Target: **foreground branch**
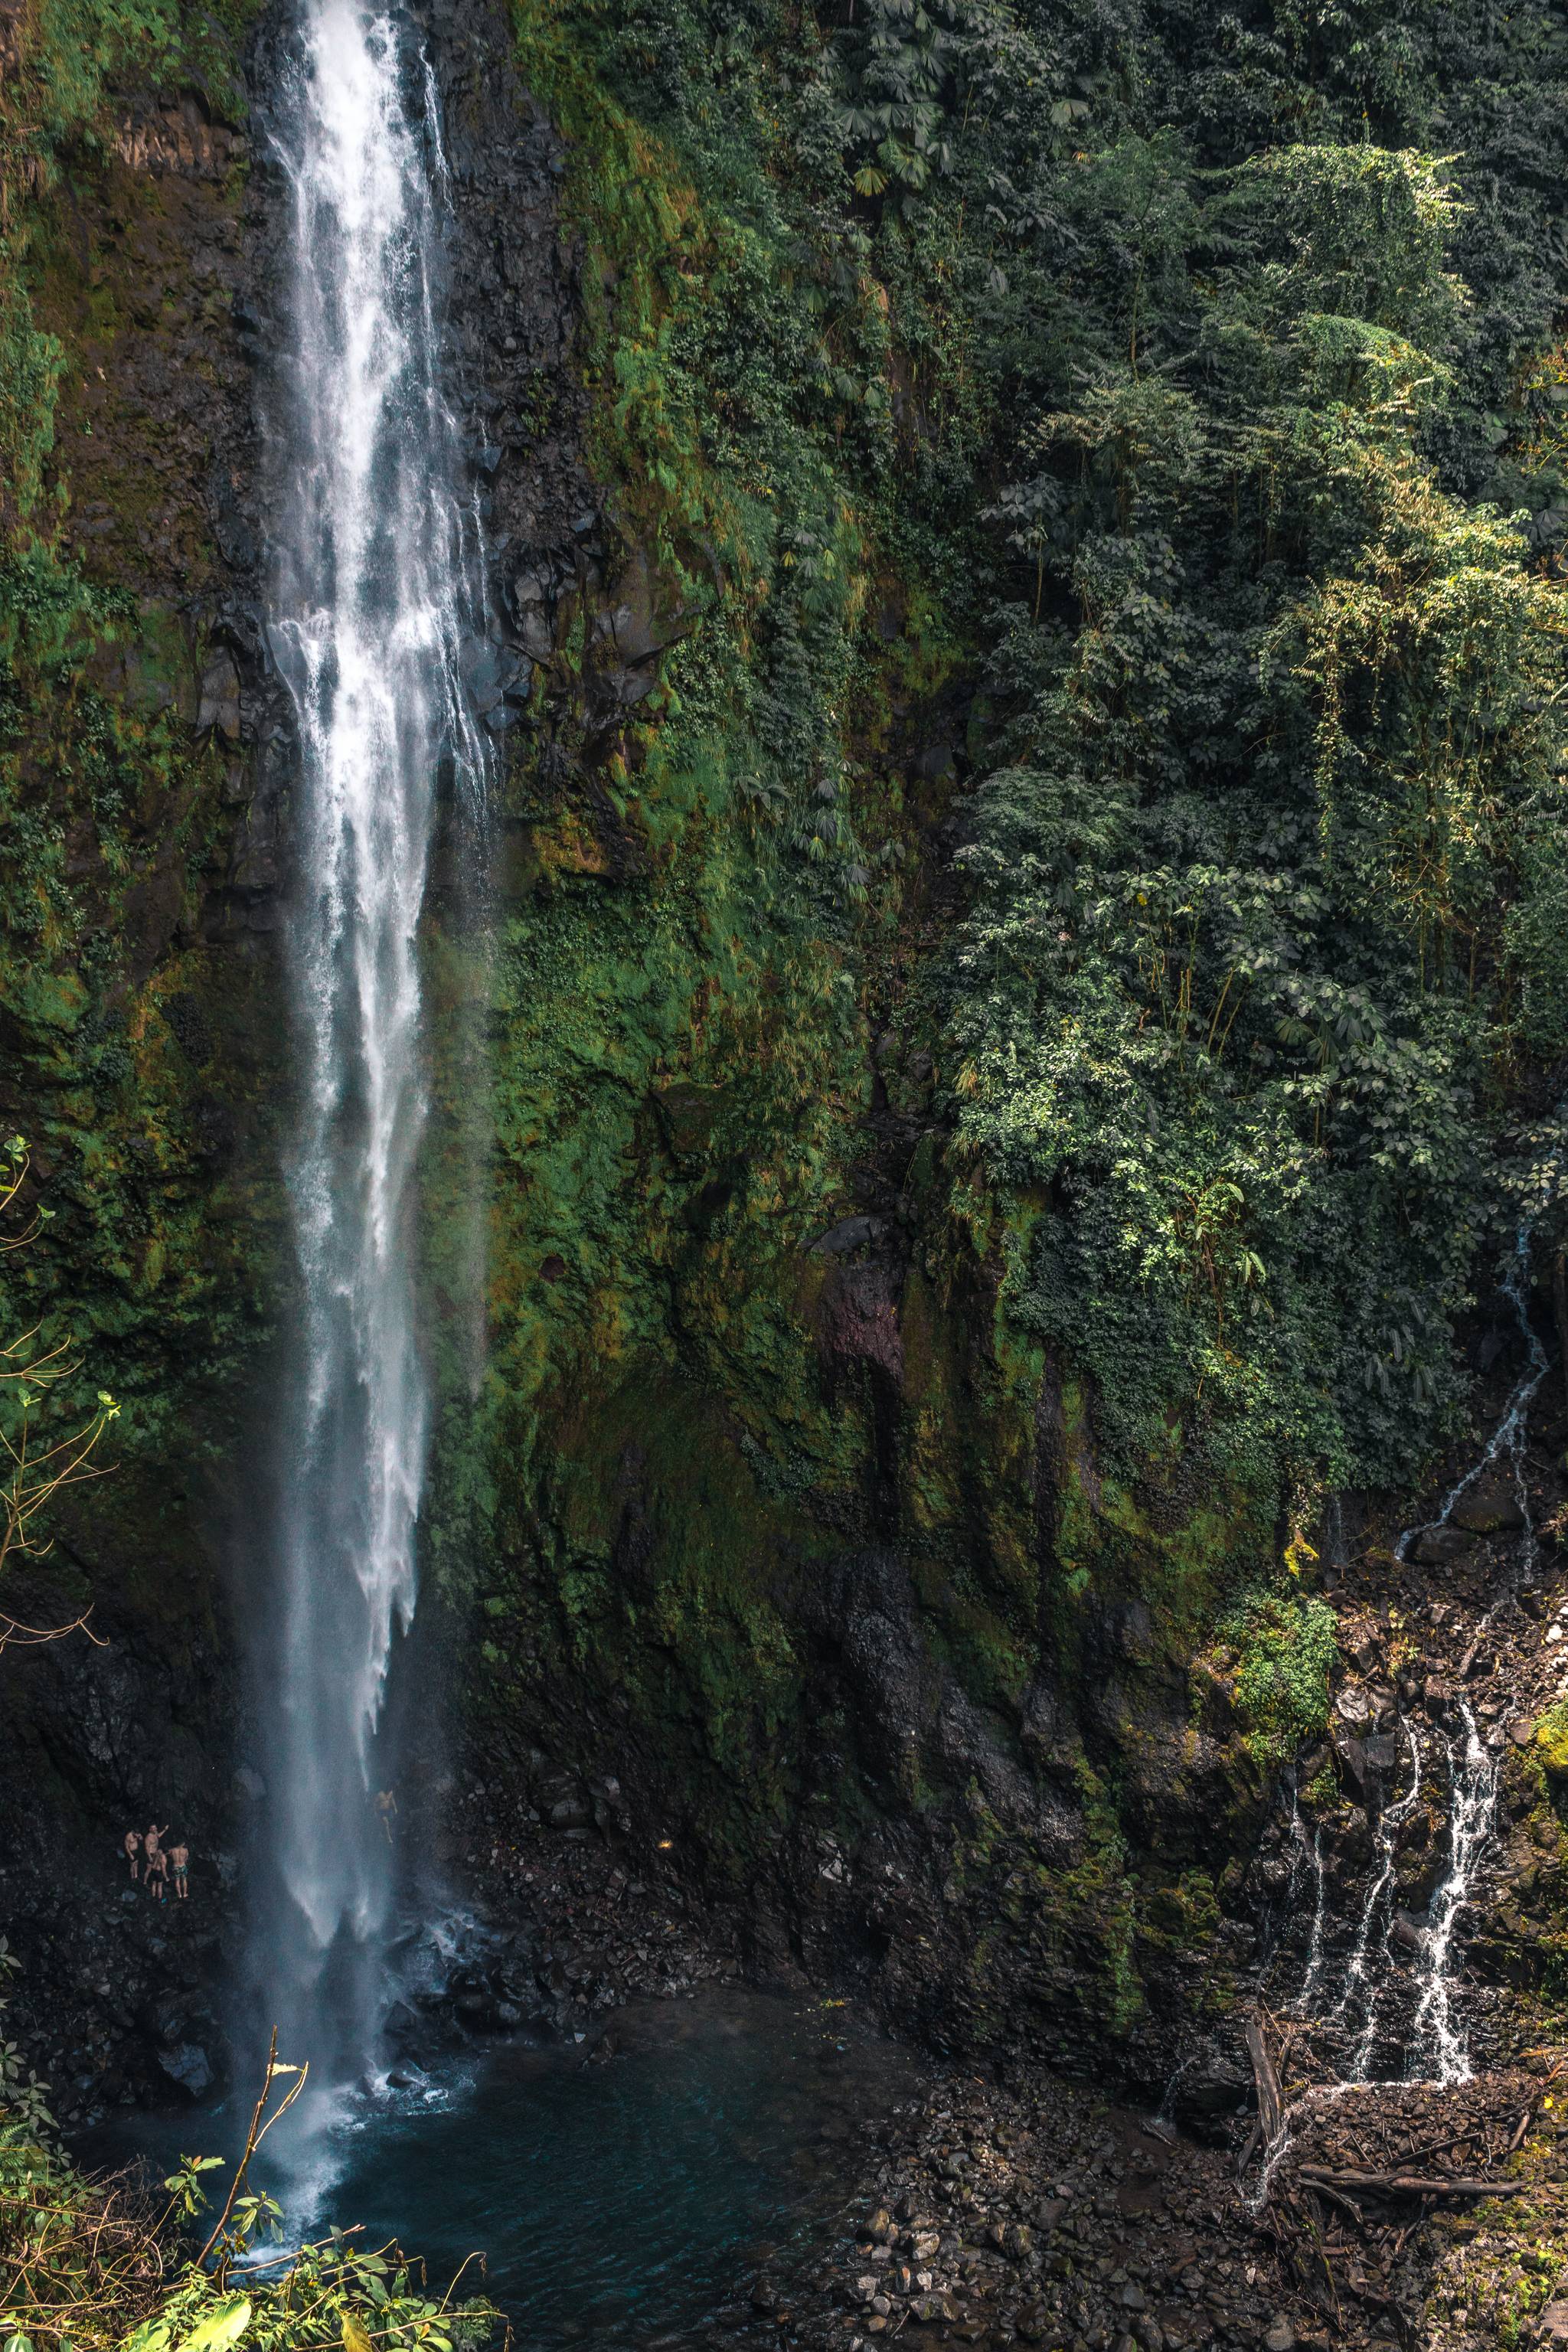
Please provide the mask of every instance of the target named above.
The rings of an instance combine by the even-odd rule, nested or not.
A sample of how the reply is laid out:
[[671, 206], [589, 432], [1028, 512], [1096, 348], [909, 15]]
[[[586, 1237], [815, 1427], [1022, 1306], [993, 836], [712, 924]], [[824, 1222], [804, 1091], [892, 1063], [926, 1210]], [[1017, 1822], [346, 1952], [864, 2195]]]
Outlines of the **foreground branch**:
[[1306, 2185], [1367, 2193], [1398, 2195], [1514, 2196], [1526, 2188], [1561, 2185], [1505, 2179], [1426, 2177], [1399, 2173], [1331, 2169], [1302, 2165], [1296, 2175]]

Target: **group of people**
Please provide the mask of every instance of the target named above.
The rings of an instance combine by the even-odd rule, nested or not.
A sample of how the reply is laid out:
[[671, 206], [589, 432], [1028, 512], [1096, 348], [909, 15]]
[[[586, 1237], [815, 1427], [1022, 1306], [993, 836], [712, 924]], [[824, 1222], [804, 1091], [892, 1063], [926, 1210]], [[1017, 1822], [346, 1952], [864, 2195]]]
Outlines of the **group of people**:
[[153, 1823], [143, 1832], [128, 1829], [123, 1838], [123, 1849], [129, 1860], [131, 1878], [134, 1884], [140, 1877], [158, 1902], [165, 1901], [171, 1869], [173, 1873], [176, 1900], [187, 1900], [189, 1849], [183, 1842], [166, 1849], [163, 1843], [169, 1827]]

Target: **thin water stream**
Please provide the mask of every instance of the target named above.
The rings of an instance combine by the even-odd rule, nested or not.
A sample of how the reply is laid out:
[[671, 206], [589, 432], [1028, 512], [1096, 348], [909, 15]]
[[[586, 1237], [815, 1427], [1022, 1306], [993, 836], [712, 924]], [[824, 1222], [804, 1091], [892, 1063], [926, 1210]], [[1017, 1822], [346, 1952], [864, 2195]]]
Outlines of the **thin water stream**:
[[1340, 1998], [1331, 2014], [1337, 2021], [1349, 2013], [1359, 2003], [1363, 2020], [1352, 2061], [1350, 2080], [1365, 2082], [1375, 2042], [1379, 2007], [1379, 1983], [1375, 1980], [1386, 1959], [1387, 1933], [1391, 1916], [1398, 1828], [1418, 1802], [1422, 1786], [1422, 1765], [1419, 1748], [1408, 1721], [1401, 1717], [1410, 1768], [1410, 1785], [1401, 1797], [1380, 1811], [1375, 1827], [1373, 1866]]
[[1520, 1223], [1500, 1286], [1511, 1307], [1526, 1351], [1525, 1366], [1510, 1391], [1500, 1416], [1479, 1458], [1446, 1494], [1434, 1518], [1404, 1529], [1394, 1548], [1396, 1559], [1406, 1560], [1410, 1544], [1421, 1536], [1449, 1527], [1456, 1506], [1497, 1464], [1508, 1461], [1523, 1526], [1521, 1569], [1532, 1570], [1538, 1555], [1532, 1501], [1525, 1471], [1530, 1408], [1549, 1367], [1549, 1357], [1531, 1321], [1527, 1291], [1535, 1221], [1534, 1212]]

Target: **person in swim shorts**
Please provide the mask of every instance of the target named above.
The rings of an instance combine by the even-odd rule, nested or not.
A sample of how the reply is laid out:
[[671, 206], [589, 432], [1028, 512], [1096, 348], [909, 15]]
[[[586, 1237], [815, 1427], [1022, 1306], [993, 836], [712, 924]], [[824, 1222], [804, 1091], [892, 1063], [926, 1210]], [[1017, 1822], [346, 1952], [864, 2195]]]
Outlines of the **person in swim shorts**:
[[176, 1900], [186, 1901], [188, 1893], [187, 1879], [189, 1851], [183, 1840], [169, 1850], [168, 1859], [173, 1870]]
[[166, 1863], [163, 1858], [161, 1840], [167, 1831], [166, 1823], [161, 1830], [155, 1823], [149, 1825], [142, 1841], [144, 1852], [144, 1881], [151, 1890], [157, 1879], [157, 1899], [163, 1899], [163, 1886], [167, 1874]]
[[132, 1829], [126, 1831], [123, 1841], [123, 1850], [129, 1861], [131, 1880], [135, 1884], [139, 1878], [139, 1864], [138, 1857], [142, 1841], [140, 1833]]

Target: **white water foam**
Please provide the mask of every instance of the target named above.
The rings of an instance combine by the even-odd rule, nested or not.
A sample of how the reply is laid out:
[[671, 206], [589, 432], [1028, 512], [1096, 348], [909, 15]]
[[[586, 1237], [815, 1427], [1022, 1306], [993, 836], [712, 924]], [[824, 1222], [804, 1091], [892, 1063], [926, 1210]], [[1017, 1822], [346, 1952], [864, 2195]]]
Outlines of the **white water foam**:
[[1291, 1896], [1302, 1865], [1311, 1869], [1314, 1889], [1313, 1910], [1302, 1982], [1291, 2007], [1297, 2016], [1307, 2012], [1322, 1970], [1327, 1915], [1327, 1876], [1323, 1851], [1323, 1831], [1321, 1823], [1309, 1842], [1300, 1806], [1299, 1793], [1292, 1780], [1291, 1798], [1290, 1835], [1295, 1851], [1290, 1886]]
[[[1431, 1904], [1419, 1954], [1419, 1993], [1412, 2023], [1411, 2067], [1431, 2070], [1415, 2077], [1447, 2087], [1473, 2079], [1468, 2047], [1454, 2012], [1454, 1935], [1494, 1836], [1500, 1772], [1480, 1738], [1473, 1712], [1461, 1701], [1462, 1746], [1444, 1738], [1449, 1783], [1449, 1856], [1447, 1868]], [[1259, 2210], [1291, 2141], [1290, 2120], [1301, 2104], [1380, 2085], [1368, 2074], [1376, 2038], [1381, 1990], [1373, 1972], [1387, 1960], [1398, 1825], [1419, 1800], [1422, 1785], [1421, 1748], [1407, 1718], [1400, 1717], [1412, 1763], [1412, 1785], [1405, 1796], [1381, 1815], [1374, 1832], [1373, 1865], [1339, 2000], [1330, 2013], [1337, 2021], [1359, 1997], [1363, 2018], [1347, 2081], [1310, 2091], [1288, 2113], [1251, 2200]], [[1460, 1498], [1496, 1464], [1506, 1458], [1510, 1467], [1522, 1528], [1521, 1570], [1528, 1578], [1540, 1557], [1526, 1456], [1530, 1409], [1551, 1361], [1531, 1322], [1527, 1292], [1533, 1231], [1545, 1194], [1519, 1226], [1502, 1283], [1526, 1348], [1526, 1363], [1480, 1455], [1446, 1495], [1435, 1517], [1402, 1531], [1394, 1553], [1402, 1563], [1417, 1537], [1448, 1525]], [[1316, 1874], [1316, 1897], [1304, 1977], [1291, 2011], [1306, 2015], [1324, 1964], [1326, 1887], [1321, 1824], [1310, 1849]], [[1292, 1786], [1290, 1833], [1300, 1856], [1310, 1852], [1296, 1791]], [[1553, 1182], [1562, 1160], [1555, 1151], [1549, 1165]], [[1476, 1631], [1478, 1641], [1489, 1621], [1489, 1610]]]

